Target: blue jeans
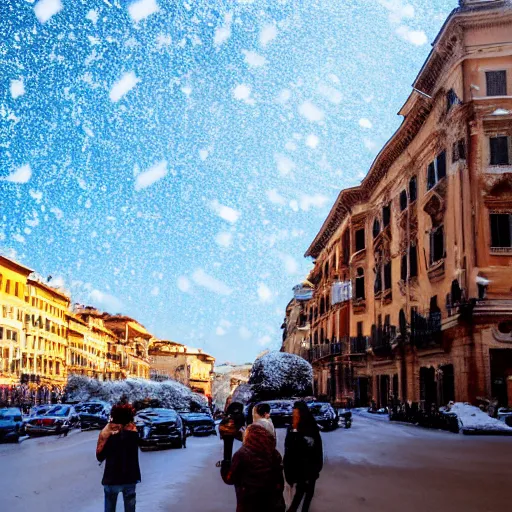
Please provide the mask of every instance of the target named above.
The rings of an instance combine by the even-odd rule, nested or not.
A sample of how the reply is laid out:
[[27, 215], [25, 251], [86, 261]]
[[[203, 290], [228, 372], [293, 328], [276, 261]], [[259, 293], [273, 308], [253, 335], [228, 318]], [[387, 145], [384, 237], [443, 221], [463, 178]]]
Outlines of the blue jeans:
[[135, 512], [136, 508], [136, 484], [124, 484], [122, 485], [104, 485], [105, 505], [105, 512], [115, 512], [118, 495], [122, 491], [124, 503], [124, 512]]

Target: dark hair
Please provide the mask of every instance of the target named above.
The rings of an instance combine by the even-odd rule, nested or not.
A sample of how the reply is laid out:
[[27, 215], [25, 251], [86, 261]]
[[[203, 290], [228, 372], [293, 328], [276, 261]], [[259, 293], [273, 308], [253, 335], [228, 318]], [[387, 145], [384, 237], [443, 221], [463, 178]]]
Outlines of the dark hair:
[[260, 403], [255, 406], [255, 407], [257, 414], [261, 417], [262, 417], [266, 414], [270, 414], [271, 408], [270, 410], [270, 405], [267, 403]]
[[319, 435], [319, 429], [315, 419], [306, 403], [303, 401], [298, 401], [294, 403], [293, 408], [299, 410], [299, 420], [298, 431], [307, 436], [314, 436]]
[[133, 407], [129, 404], [120, 403], [113, 406], [111, 412], [112, 422], [117, 424], [126, 425], [130, 423], [134, 420], [134, 416], [135, 412]]

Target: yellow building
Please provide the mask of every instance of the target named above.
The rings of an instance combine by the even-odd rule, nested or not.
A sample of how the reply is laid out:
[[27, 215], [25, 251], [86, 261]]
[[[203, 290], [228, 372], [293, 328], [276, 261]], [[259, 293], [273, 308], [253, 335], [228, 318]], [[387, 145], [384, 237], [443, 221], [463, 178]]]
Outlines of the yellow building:
[[70, 302], [69, 296], [35, 279], [28, 278], [27, 283], [27, 292], [25, 298], [25, 324], [26, 340], [22, 355], [22, 383], [30, 383], [38, 385], [38, 393], [37, 400], [46, 401], [51, 398], [51, 394], [60, 395], [66, 383], [67, 377], [66, 359], [68, 322], [67, 314]]
[[24, 370], [22, 352], [26, 342], [24, 330], [24, 319], [25, 296], [27, 288], [27, 279], [32, 270], [0, 255], [0, 403], [6, 402], [20, 383], [21, 374]]

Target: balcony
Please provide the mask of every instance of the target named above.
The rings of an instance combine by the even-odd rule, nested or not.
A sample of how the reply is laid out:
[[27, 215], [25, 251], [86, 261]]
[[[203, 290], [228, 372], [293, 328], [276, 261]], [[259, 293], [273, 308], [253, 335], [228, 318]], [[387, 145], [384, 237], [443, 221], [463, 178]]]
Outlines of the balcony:
[[414, 312], [411, 319], [411, 343], [418, 348], [427, 348], [430, 346], [440, 345], [442, 341], [442, 317], [440, 311], [427, 311], [421, 312]]
[[350, 355], [365, 355], [370, 343], [370, 338], [365, 336], [360, 336], [356, 337], [350, 337]]
[[338, 340], [334, 340], [333, 342], [316, 345], [306, 351], [304, 357], [311, 363], [327, 357], [338, 356], [343, 355], [347, 353], [347, 346], [348, 338], [345, 337]]
[[391, 343], [395, 340], [396, 336], [396, 326], [388, 325], [382, 326], [372, 326], [371, 347], [376, 355], [383, 354], [387, 353], [391, 351]]

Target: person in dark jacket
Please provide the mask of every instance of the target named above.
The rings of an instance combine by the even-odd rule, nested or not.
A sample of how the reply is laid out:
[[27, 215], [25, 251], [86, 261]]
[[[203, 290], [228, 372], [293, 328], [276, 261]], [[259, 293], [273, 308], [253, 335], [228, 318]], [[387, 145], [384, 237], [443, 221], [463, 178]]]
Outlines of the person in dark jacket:
[[242, 447], [234, 454], [232, 462], [223, 461], [221, 468], [221, 475], [225, 483], [235, 486], [237, 501], [237, 507], [236, 512], [285, 512], [285, 505], [283, 496], [284, 484], [282, 461], [281, 456], [275, 447], [275, 439], [265, 427], [252, 423], [245, 432]]
[[134, 410], [130, 404], [118, 404], [113, 407], [111, 413], [111, 420], [101, 432], [98, 439], [96, 454], [97, 460], [101, 462], [106, 461], [102, 483], [104, 487], [105, 503], [105, 512], [115, 512], [118, 495], [122, 491], [124, 502], [124, 512], [134, 512], [136, 505], [136, 484], [141, 481], [138, 453], [139, 447], [139, 436], [134, 423]]
[[243, 432], [243, 428], [245, 421], [243, 413], [243, 404], [236, 402], [231, 402], [226, 410], [226, 415], [219, 425], [219, 432], [221, 440], [224, 442], [224, 448], [223, 461], [231, 461], [234, 441], [236, 439], [242, 442]]
[[295, 495], [287, 512], [296, 512], [303, 500], [302, 512], [307, 512], [313, 499], [316, 483], [323, 466], [323, 453], [322, 442], [318, 426], [311, 412], [305, 402], [299, 401], [294, 404], [292, 420], [292, 425], [288, 430], [285, 441], [284, 470], [286, 480], [291, 487], [295, 486]]

